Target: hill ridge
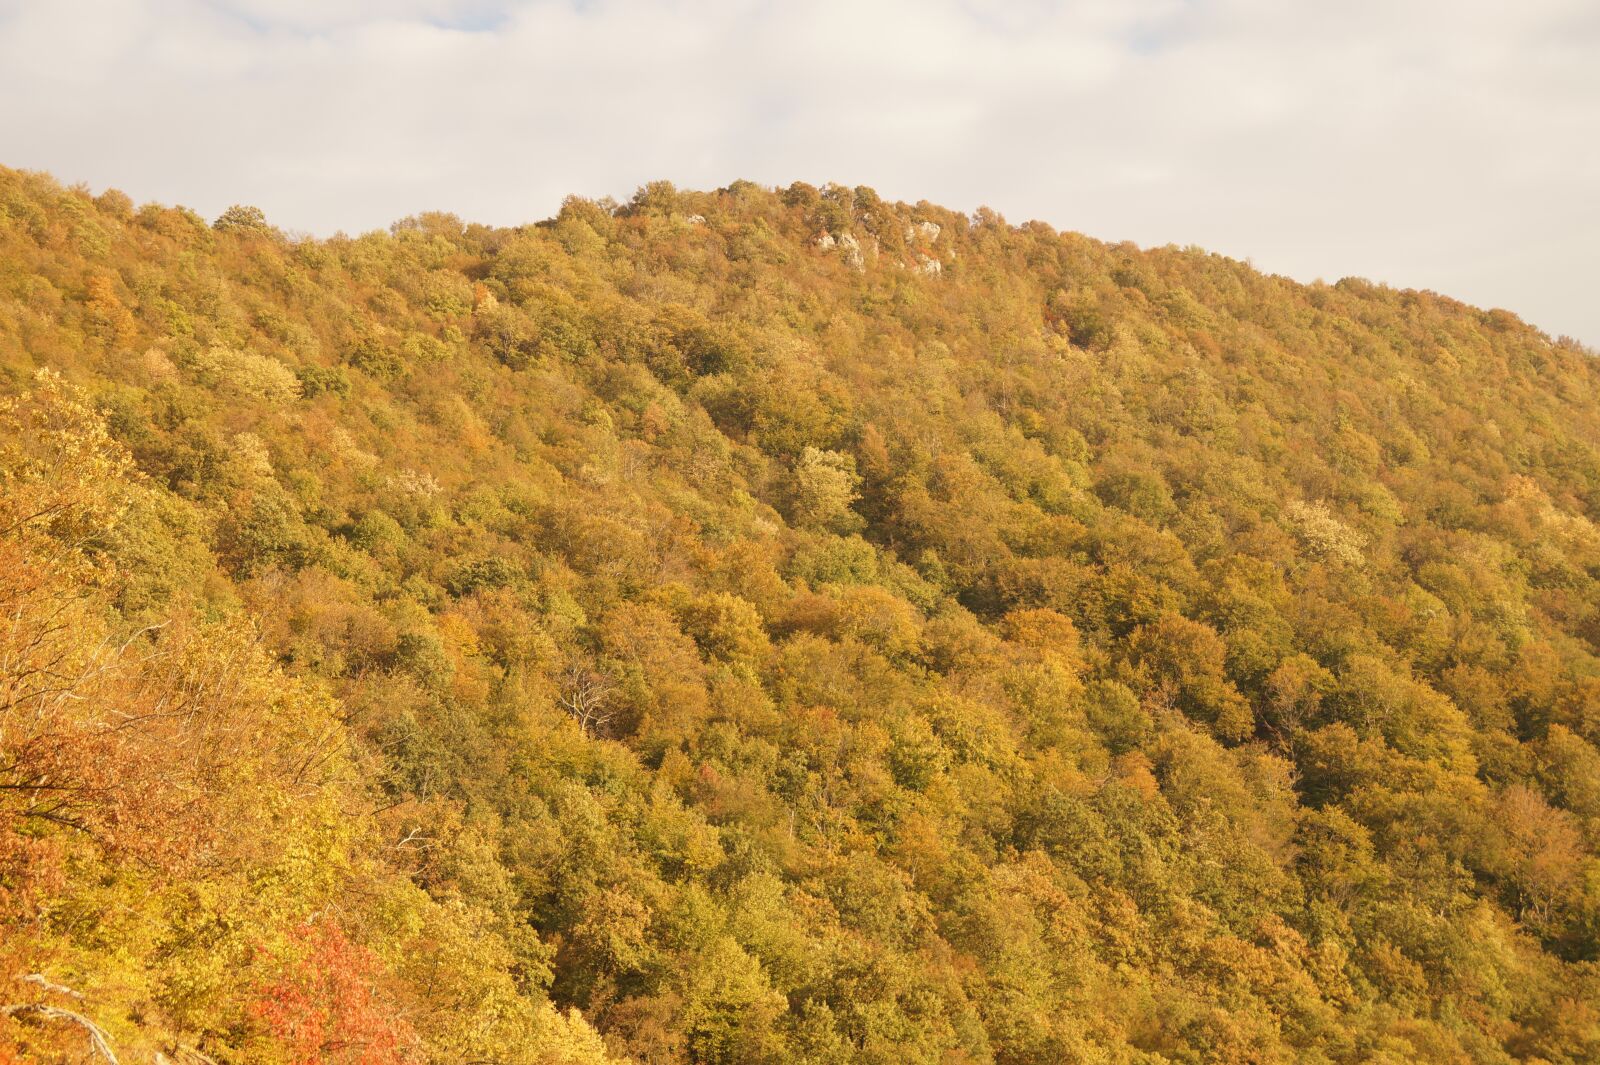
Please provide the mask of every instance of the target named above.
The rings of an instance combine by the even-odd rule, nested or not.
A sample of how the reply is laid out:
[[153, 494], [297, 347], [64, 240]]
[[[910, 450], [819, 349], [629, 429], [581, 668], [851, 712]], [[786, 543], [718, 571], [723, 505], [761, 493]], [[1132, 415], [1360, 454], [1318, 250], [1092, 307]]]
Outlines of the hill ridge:
[[364, 236], [292, 240], [247, 206], [200, 217], [3, 168], [0, 175], [0, 901], [0, 1059], [49, 1060], [83, 1048], [82, 1015], [123, 1055], [242, 1061], [767, 1062], [1586, 1062], [1600, 1044], [1600, 365], [1583, 346], [1442, 296], [1361, 281], [1303, 285], [1197, 249], [1137, 248], [839, 187], [644, 188], [626, 205], [571, 198], [551, 220], [503, 229], [425, 213]]

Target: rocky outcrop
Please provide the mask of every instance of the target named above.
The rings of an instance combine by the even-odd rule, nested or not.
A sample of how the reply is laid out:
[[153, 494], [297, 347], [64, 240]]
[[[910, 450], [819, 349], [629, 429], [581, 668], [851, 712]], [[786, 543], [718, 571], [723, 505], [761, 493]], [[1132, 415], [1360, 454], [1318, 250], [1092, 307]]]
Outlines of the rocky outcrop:
[[930, 250], [942, 233], [942, 227], [935, 222], [923, 220], [907, 224], [905, 231], [905, 238], [912, 256], [911, 268], [920, 273], [931, 276], [942, 274], [943, 261]]
[[853, 234], [847, 233], [839, 237], [838, 241], [845, 262], [854, 269], [861, 271], [865, 269], [865, 260], [860, 242]]
[[825, 231], [814, 240], [814, 246], [824, 250], [838, 248], [842, 259], [852, 268], [858, 271], [865, 271], [866, 259], [861, 242], [856, 236], [847, 232], [837, 236]]

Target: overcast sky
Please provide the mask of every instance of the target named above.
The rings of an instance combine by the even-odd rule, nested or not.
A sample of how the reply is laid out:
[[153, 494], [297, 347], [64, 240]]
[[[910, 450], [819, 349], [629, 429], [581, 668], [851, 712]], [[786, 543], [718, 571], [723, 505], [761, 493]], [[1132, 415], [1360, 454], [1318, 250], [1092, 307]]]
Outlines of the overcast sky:
[[279, 227], [320, 234], [364, 231], [430, 208], [498, 224], [543, 219], [570, 193], [625, 198], [650, 179], [709, 189], [734, 181], [867, 184], [889, 198], [995, 209], [1015, 223], [1033, 218], [1109, 240], [1201, 245], [1303, 280], [1357, 275], [1511, 309], [1548, 331], [1600, 345], [1600, 9], [1597, 0], [860, 0], [385, 0], [0, 0], [0, 162], [215, 214], [235, 201], [260, 206]]

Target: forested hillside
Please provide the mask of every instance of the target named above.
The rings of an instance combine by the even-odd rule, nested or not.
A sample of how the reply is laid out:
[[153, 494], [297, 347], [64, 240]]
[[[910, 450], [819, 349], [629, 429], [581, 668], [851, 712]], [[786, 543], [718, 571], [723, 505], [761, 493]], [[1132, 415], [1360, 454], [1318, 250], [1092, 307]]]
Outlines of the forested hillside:
[[835, 187], [645, 188], [627, 205], [571, 199], [553, 221], [501, 230], [425, 214], [358, 238], [292, 239], [247, 207], [217, 220], [0, 169], [0, 1058], [231, 1063], [1235, 1063], [1596, 1062], [1600, 1046], [1600, 363], [1506, 314], [1354, 280], [1304, 286], [1195, 249], [1139, 249]]

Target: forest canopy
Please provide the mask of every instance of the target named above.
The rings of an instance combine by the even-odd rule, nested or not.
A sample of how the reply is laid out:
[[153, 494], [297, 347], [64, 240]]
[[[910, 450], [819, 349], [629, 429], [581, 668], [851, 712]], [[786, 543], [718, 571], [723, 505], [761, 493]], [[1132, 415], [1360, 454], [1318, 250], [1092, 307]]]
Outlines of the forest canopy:
[[1600, 1060], [1600, 372], [1594, 353], [1497, 311], [1354, 279], [1305, 286], [1193, 248], [1141, 249], [833, 185], [686, 191], [652, 183], [626, 204], [572, 198], [547, 222], [497, 229], [426, 213], [359, 237], [292, 238], [243, 205], [215, 219], [0, 168], [0, 1062], [102, 1057], [180, 1062], [825, 1063], [1580, 1063]]

